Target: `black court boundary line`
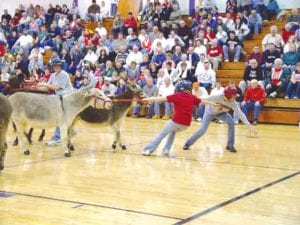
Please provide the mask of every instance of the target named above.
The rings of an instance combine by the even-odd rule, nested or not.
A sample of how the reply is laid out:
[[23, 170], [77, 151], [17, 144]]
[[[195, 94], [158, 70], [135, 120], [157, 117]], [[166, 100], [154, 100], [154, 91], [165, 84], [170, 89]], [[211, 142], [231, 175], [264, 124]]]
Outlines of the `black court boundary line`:
[[192, 221], [196, 219], [219, 209], [225, 206], [235, 202], [249, 196], [265, 189], [282, 182], [286, 180], [290, 179], [296, 176], [300, 175], [300, 171], [288, 175], [281, 178], [266, 184], [258, 187], [247, 192], [234, 197], [230, 199], [211, 207], [193, 215], [182, 220], [178, 222], [173, 224], [174, 225], [182, 225]]
[[22, 196], [47, 200], [57, 201], [61, 202], [68, 203], [76, 204], [75, 209], [84, 206], [90, 206], [98, 208], [112, 209], [113, 210], [121, 211], [138, 214], [151, 216], [169, 219], [179, 220], [183, 220], [183, 218], [175, 217], [164, 215], [153, 213], [146, 212], [134, 210], [127, 209], [123, 208], [108, 206], [94, 203], [90, 203], [77, 201], [62, 199], [58, 198], [54, 198], [45, 196], [29, 194], [16, 192], [12, 192], [4, 191], [0, 190], [0, 192], [5, 193], [6, 193], [18, 196]]

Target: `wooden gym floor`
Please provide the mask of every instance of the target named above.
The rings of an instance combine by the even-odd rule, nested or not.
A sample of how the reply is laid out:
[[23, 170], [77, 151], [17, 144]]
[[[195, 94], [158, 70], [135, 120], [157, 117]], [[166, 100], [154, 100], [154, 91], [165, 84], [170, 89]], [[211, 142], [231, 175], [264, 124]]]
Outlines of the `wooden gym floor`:
[[[247, 138], [248, 131], [244, 125], [237, 125], [236, 130], [236, 142], [237, 154], [230, 153], [225, 150], [227, 131], [226, 125], [212, 123], [206, 135], [195, 144], [190, 152], [181, 150], [186, 138], [200, 126], [195, 121], [188, 130], [176, 135], [174, 148], [170, 157], [161, 157], [159, 148], [154, 157], [145, 157], [140, 154], [143, 148], [161, 129], [165, 121], [126, 118], [123, 129], [128, 150], [124, 151], [118, 149], [114, 153], [110, 147], [113, 137], [110, 128], [88, 127], [82, 124], [77, 125], [77, 135], [74, 141], [76, 149], [71, 158], [65, 158], [60, 147], [47, 147], [37, 142], [38, 130], [34, 131], [34, 142], [30, 156], [24, 156], [18, 148], [10, 145], [6, 159], [6, 168], [0, 175], [0, 225], [20, 224], [25, 225], [37, 224], [54, 225], [88, 224], [121, 225], [169, 225], [173, 224], [230, 225], [300, 225], [300, 129], [296, 126], [258, 125], [259, 138]], [[8, 140], [11, 145], [14, 135], [10, 129]], [[53, 134], [52, 130], [47, 132], [46, 141]]]

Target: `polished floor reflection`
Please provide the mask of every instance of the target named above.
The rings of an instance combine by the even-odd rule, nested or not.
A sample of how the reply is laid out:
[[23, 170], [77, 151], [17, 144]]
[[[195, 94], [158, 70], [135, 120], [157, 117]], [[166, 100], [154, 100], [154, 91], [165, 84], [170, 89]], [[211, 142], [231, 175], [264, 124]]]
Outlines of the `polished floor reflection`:
[[[77, 124], [77, 136], [73, 139], [76, 149], [71, 158], [65, 158], [61, 147], [47, 147], [36, 141], [40, 131], [35, 131], [30, 156], [24, 156], [18, 147], [9, 146], [5, 169], [0, 175], [0, 224], [112, 224], [147, 224], [151, 225], [178, 224], [233, 225], [237, 224], [250, 225], [259, 225], [300, 224], [300, 153], [300, 129], [296, 126], [258, 125], [259, 138], [248, 138], [248, 131], [244, 125], [236, 125], [236, 146], [238, 153], [234, 154], [226, 151], [227, 128], [225, 124], [216, 124], [212, 123], [206, 135], [196, 142], [190, 151], [183, 151], [182, 146], [187, 137], [199, 128], [200, 123], [194, 122], [188, 130], [176, 135], [174, 146], [169, 157], [161, 156], [161, 146], [152, 157], [141, 156], [143, 148], [163, 126], [165, 121], [126, 118], [122, 131], [128, 149], [123, 152], [120, 148], [115, 151], [110, 148], [113, 138], [112, 129], [104, 127], [100, 128]], [[11, 130], [7, 141], [12, 144], [14, 136]], [[48, 139], [54, 131], [50, 130], [46, 132]]]

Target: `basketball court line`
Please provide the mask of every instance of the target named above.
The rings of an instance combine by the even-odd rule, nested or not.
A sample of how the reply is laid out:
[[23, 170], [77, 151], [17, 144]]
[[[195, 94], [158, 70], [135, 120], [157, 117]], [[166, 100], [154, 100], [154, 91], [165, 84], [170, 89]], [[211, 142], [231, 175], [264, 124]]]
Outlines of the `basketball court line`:
[[0, 190], [0, 193], [3, 195], [11, 195], [28, 197], [33, 198], [48, 200], [75, 204], [75, 206], [73, 207], [71, 207], [75, 209], [78, 208], [85, 206], [90, 206], [98, 208], [110, 209], [120, 211], [126, 212], [133, 213], [150, 216], [163, 218], [170, 219], [179, 220], [183, 220], [183, 218], [170, 216], [159, 214], [129, 209], [116, 207], [99, 204], [93, 203], [83, 202], [70, 200], [57, 198], [50, 197], [38, 195], [30, 194], [15, 192], [4, 191]]
[[178, 222], [173, 224], [174, 225], [182, 225], [192, 221], [199, 218], [203, 216], [219, 209], [225, 206], [247, 197], [258, 192], [275, 185], [284, 181], [300, 175], [300, 171], [293, 173], [276, 180], [268, 183], [266, 184], [253, 189], [245, 193], [241, 194], [223, 202], [211, 207], [193, 215], [182, 220]]

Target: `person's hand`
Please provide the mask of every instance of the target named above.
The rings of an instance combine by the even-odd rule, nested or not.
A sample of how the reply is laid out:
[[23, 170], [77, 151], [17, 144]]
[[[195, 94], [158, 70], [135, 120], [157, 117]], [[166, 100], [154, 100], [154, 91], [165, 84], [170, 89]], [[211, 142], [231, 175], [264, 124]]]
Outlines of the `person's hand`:
[[267, 84], [266, 87], [266, 89], [270, 89], [272, 87], [271, 84]]
[[279, 86], [283, 83], [281, 81], [277, 83], [277, 86]]
[[249, 136], [253, 138], [259, 137], [258, 136], [257, 132], [254, 126], [251, 126], [249, 132]]
[[260, 102], [258, 101], [256, 101], [255, 104], [255, 106], [260, 106]]
[[246, 101], [242, 101], [241, 104], [241, 106], [245, 106], [246, 105]]

